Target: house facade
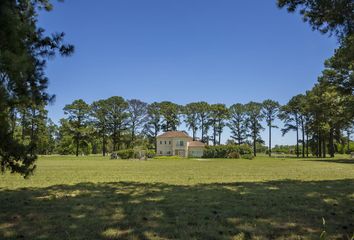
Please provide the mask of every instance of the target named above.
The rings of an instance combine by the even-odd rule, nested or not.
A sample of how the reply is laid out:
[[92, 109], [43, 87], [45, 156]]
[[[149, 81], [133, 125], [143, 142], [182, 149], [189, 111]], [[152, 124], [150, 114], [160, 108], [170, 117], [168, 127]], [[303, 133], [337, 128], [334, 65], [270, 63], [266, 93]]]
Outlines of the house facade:
[[199, 141], [194, 141], [186, 132], [180, 131], [169, 131], [157, 136], [157, 147], [156, 154], [159, 156], [171, 156], [192, 157], [202, 157], [205, 148], [205, 144]]

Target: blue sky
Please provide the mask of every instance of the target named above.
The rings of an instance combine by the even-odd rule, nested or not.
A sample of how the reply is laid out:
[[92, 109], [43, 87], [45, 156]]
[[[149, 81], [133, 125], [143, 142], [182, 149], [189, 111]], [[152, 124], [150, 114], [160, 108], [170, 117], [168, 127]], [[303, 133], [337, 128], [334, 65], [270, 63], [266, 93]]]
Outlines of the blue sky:
[[[90, 103], [95, 100], [107, 98], [114, 95], [122, 96], [127, 99], [136, 98], [148, 102], [168, 100], [180, 104], [184, 104], [195, 101], [206, 101], [210, 103], [224, 103], [228, 105], [239, 102], [260, 101], [270, 98], [284, 104], [293, 96], [311, 88], [323, 68], [323, 62], [332, 55], [337, 43], [335, 39], [311, 30], [308, 24], [303, 22], [300, 16], [278, 9], [274, 0], [239, 1], [227, 0], [108, 0], [101, 1], [87, 0], [67, 0], [63, 3], [56, 3], [53, 11], [49, 13], [41, 13], [39, 24], [49, 32], [62, 31], [66, 32], [66, 41], [75, 45], [76, 51], [71, 58], [56, 58], [48, 64], [47, 73], [50, 80], [49, 92], [57, 95], [54, 105], [48, 107], [50, 117], [56, 122], [64, 116], [62, 108], [76, 99], [81, 98]], [[294, 144], [294, 134], [282, 137], [279, 130], [274, 129], [273, 144]], [[223, 140], [228, 138], [229, 132], [226, 128]], [[261, 134], [266, 141], [267, 130]]]

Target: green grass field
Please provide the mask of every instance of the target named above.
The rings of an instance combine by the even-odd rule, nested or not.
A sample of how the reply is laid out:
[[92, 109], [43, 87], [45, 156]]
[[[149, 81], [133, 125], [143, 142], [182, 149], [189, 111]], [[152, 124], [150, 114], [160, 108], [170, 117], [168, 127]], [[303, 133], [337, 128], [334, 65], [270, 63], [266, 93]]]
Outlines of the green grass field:
[[110, 160], [106, 158], [93, 156], [89, 157], [51, 156], [38, 159], [38, 168], [34, 176], [27, 180], [8, 174], [0, 176], [0, 239], [155, 239], [318, 239], [323, 229], [322, 216], [326, 221], [326, 231], [329, 239], [350, 239], [354, 232], [354, 161], [344, 157], [336, 159], [315, 159], [275, 158], [259, 157], [253, 160], [231, 159], [204, 160], [200, 159], [157, 159], [145, 161], [127, 160]]

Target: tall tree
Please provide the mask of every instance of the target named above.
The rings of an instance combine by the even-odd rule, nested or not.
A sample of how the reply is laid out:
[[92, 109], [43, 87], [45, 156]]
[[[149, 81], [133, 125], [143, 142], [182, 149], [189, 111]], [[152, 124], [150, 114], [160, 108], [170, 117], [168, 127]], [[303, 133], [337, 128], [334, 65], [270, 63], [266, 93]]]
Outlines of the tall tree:
[[245, 105], [247, 120], [246, 120], [248, 124], [247, 124], [250, 130], [250, 135], [252, 138], [253, 142], [253, 146], [254, 156], [256, 156], [257, 150], [256, 144], [261, 141], [260, 132], [264, 129], [261, 124], [262, 119], [263, 121], [264, 116], [262, 113], [262, 104], [260, 103], [254, 102], [250, 102]]
[[122, 135], [128, 128], [128, 119], [129, 115], [127, 111], [128, 107], [128, 104], [122, 97], [118, 96], [114, 96], [112, 97], [111, 97], [106, 100], [107, 108], [107, 117], [108, 129], [112, 139], [113, 145], [113, 151], [115, 151], [120, 150], [122, 142]]
[[308, 93], [309, 108], [313, 115], [314, 120], [314, 124], [319, 130], [322, 137], [322, 153], [325, 157], [325, 144], [326, 140], [328, 141], [329, 151], [330, 156], [334, 158], [334, 141], [336, 133], [346, 128], [350, 122], [354, 120], [354, 99], [352, 95], [343, 95], [336, 87], [326, 84], [320, 83], [315, 85], [313, 89]]
[[105, 156], [107, 151], [106, 147], [107, 143], [108, 125], [108, 109], [106, 100], [100, 100], [93, 102], [91, 106], [91, 110], [92, 122], [94, 126], [95, 132], [102, 140], [102, 155]]
[[163, 131], [167, 132], [168, 131], [176, 131], [178, 127], [180, 124], [180, 119], [179, 117], [181, 113], [181, 106], [178, 105], [174, 103], [168, 101], [164, 101], [159, 103], [160, 107], [160, 112], [163, 118], [161, 127]]
[[23, 174], [25, 177], [32, 173], [35, 167], [34, 164], [36, 157], [30, 154], [28, 147], [22, 144], [17, 140], [13, 138], [13, 132], [14, 114], [16, 110], [28, 105], [30, 103], [36, 105], [43, 105], [47, 104], [51, 97], [46, 91], [48, 83], [48, 80], [45, 75], [46, 60], [52, 57], [57, 53], [64, 55], [70, 55], [73, 51], [73, 46], [63, 44], [64, 33], [54, 34], [50, 36], [45, 36], [43, 28], [38, 27], [38, 10], [43, 9], [49, 11], [53, 8], [49, 1], [21, 0], [2, 0], [0, 3], [0, 105], [0, 170], [4, 172], [6, 170]]
[[153, 141], [154, 143], [155, 152], [157, 148], [157, 144], [156, 139], [160, 130], [161, 130], [161, 114], [160, 107], [159, 103], [155, 102], [147, 106], [147, 121], [144, 127], [144, 131], [148, 137], [149, 136]]
[[87, 125], [88, 127], [89, 121], [90, 107], [84, 100], [80, 99], [76, 100], [71, 104], [66, 105], [63, 110], [64, 110], [64, 114], [68, 115], [69, 125], [71, 130], [73, 134], [73, 138], [75, 141], [76, 149], [75, 153], [77, 157], [78, 156], [81, 142], [84, 138], [88, 136]]
[[183, 113], [185, 116], [185, 120], [184, 120], [188, 129], [192, 130], [192, 134], [193, 140], [194, 142], [196, 139], [196, 133], [200, 125], [199, 119], [198, 116], [198, 109], [199, 103], [193, 102], [195, 103], [190, 103], [183, 107]]
[[243, 144], [247, 137], [247, 128], [246, 115], [245, 108], [243, 104], [238, 103], [231, 106], [230, 105], [229, 111], [230, 115], [230, 119], [228, 123], [228, 126], [231, 130], [231, 138], [232, 138], [237, 141], [238, 146], [239, 145]]
[[299, 156], [299, 138], [300, 112], [301, 100], [303, 96], [304, 95], [298, 94], [300, 95], [295, 96], [292, 98], [290, 100], [287, 104], [281, 107], [280, 112], [278, 116], [280, 119], [284, 121], [284, 128], [281, 129], [282, 133], [283, 136], [289, 132], [291, 131], [295, 131], [296, 133], [296, 154], [298, 158]]
[[[221, 138], [221, 134], [225, 125], [225, 121], [228, 117], [228, 110], [225, 105], [226, 104], [213, 104], [211, 105], [210, 106], [210, 119], [213, 129], [213, 145], [219, 144], [220, 146]], [[218, 136], [218, 140], [216, 139]]]
[[127, 101], [128, 103], [129, 122], [129, 126], [131, 131], [131, 138], [130, 145], [134, 145], [135, 138], [137, 133], [137, 131], [141, 130], [147, 120], [147, 108], [148, 104], [137, 99], [132, 99]]
[[275, 120], [279, 110], [280, 106], [280, 105], [278, 102], [268, 99], [264, 101], [263, 100], [262, 106], [263, 104], [263, 114], [265, 117], [266, 121], [269, 131], [269, 139], [268, 152], [269, 156], [271, 156], [272, 144], [271, 139], [272, 141], [272, 136], [271, 132], [272, 128], [277, 128], [276, 124], [275, 126], [274, 124], [274, 120]]
[[201, 141], [205, 143], [208, 143], [208, 137], [207, 139], [208, 132], [210, 125], [210, 105], [206, 102], [197, 102], [197, 116], [200, 123], [201, 135]]

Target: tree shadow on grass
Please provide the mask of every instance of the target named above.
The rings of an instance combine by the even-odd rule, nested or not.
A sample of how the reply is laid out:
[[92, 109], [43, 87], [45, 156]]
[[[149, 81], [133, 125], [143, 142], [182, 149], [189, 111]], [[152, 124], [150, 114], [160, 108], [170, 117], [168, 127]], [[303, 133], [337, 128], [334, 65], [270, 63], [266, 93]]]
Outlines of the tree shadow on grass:
[[289, 180], [284, 181], [207, 184], [184, 186], [155, 183], [116, 182], [110, 183], [82, 183], [74, 185], [59, 185], [46, 188], [30, 188], [14, 190], [0, 190], [0, 239], [146, 239], [318, 239], [322, 229], [322, 216], [326, 219], [327, 229], [330, 239], [344, 239], [354, 233], [354, 179], [342, 180], [302, 182]]
[[323, 162], [329, 163], [333, 163], [348, 164], [354, 164], [354, 159], [317, 159], [315, 160], [303, 160], [306, 161]]

